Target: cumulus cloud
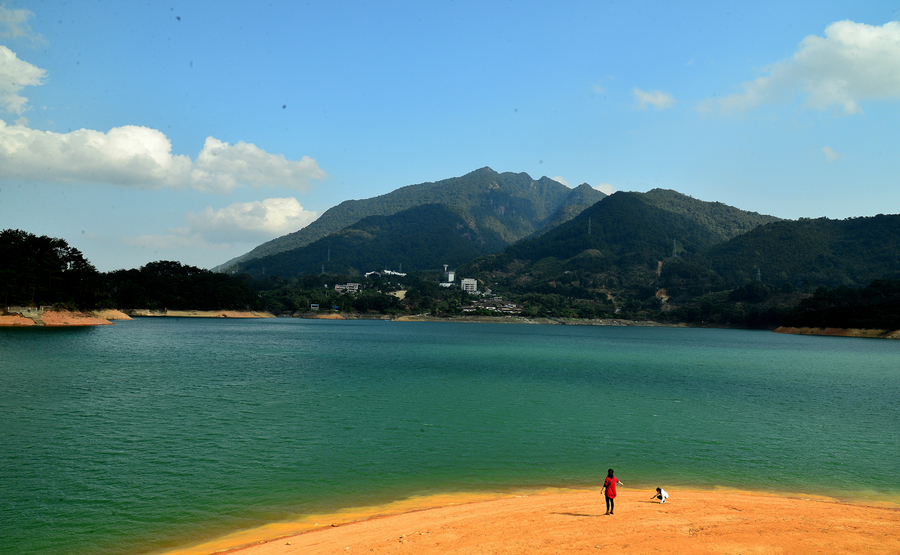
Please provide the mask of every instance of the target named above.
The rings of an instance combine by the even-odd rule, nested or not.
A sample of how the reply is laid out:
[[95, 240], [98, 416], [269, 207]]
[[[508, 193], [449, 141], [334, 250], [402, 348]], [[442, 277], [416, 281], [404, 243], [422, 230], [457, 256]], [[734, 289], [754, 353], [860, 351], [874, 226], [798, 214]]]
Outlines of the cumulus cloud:
[[742, 92], [717, 99], [709, 99], [700, 104], [699, 110], [727, 113], [747, 111], [762, 104], [791, 98], [799, 94], [804, 97], [804, 106], [820, 110], [839, 105], [847, 115], [861, 113], [860, 100], [900, 99], [900, 22], [889, 22], [879, 27], [850, 21], [840, 21], [827, 26], [824, 37], [812, 35], [805, 38], [791, 58], [779, 61], [767, 67], [765, 75], [742, 85]]
[[282, 187], [302, 191], [308, 190], [312, 180], [322, 180], [328, 176], [312, 158], [305, 156], [299, 161], [288, 160], [282, 155], [270, 154], [252, 144], [239, 142], [233, 146], [209, 136], [194, 163], [188, 156], [172, 154], [171, 141], [159, 130], [138, 126], [115, 127], [108, 132], [82, 129], [65, 134], [34, 130], [22, 125], [9, 126], [0, 119], [0, 180], [11, 178], [45, 182], [106, 183], [141, 188], [156, 189], [164, 187], [191, 188], [207, 192], [229, 192], [239, 187]]
[[609, 183], [603, 183], [595, 186], [594, 188], [607, 195], [613, 194], [616, 190], [614, 186]]
[[661, 91], [643, 91], [636, 87], [632, 90], [635, 98], [635, 108], [643, 110], [650, 106], [659, 109], [667, 109], [672, 107], [675, 102], [674, 98], [671, 94]]
[[0, 39], [8, 39], [13, 40], [21, 38], [26, 38], [37, 43], [46, 41], [41, 34], [33, 32], [27, 22], [29, 18], [34, 16], [33, 12], [23, 9], [8, 9], [4, 6], [0, 4]]
[[825, 155], [828, 162], [833, 162], [841, 158], [841, 155], [836, 152], [828, 146], [824, 146], [821, 150]]
[[568, 187], [572, 187], [571, 186], [567, 180], [560, 176], [555, 176], [557, 177], [552, 177], [551, 179]]
[[296, 231], [304, 227], [316, 219], [318, 213], [305, 210], [294, 197], [287, 198], [272, 198], [259, 201], [232, 204], [222, 209], [216, 210], [210, 207], [199, 213], [189, 213], [186, 218], [194, 232], [203, 236], [208, 240], [218, 242], [249, 241], [264, 241]]
[[[12, 127], [0, 119], [0, 179], [20, 179], [43, 182], [86, 183], [105, 183], [151, 189], [166, 187], [191, 188], [208, 192], [229, 192], [239, 187], [281, 187], [304, 192], [311, 186], [311, 180], [325, 179], [327, 175], [312, 158], [305, 156], [300, 161], [290, 160], [280, 154], [271, 154], [252, 144], [241, 141], [232, 145], [208, 136], [195, 162], [185, 155], [173, 155], [170, 139], [158, 129], [130, 125], [114, 128], [107, 132], [85, 129], [64, 133], [29, 129], [27, 119], [20, 117]], [[19, 94], [24, 86], [40, 85], [47, 72], [20, 59], [5, 46], [0, 46], [0, 106], [7, 112], [20, 115], [27, 110], [27, 99]]]
[[43, 79], [46, 75], [46, 71], [20, 59], [15, 53], [5, 46], [0, 45], [0, 107], [7, 112], [21, 115], [27, 108], [27, 98], [19, 94], [22, 88], [29, 86], [41, 85]]
[[305, 155], [300, 161], [287, 160], [283, 155], [270, 154], [252, 144], [241, 141], [234, 145], [222, 142], [212, 137], [208, 137], [191, 173], [193, 186], [200, 189], [221, 190], [231, 190], [243, 184], [277, 186], [305, 191], [309, 189], [311, 179], [323, 179], [327, 176], [318, 166], [315, 160]]
[[239, 243], [248, 243], [257, 244], [298, 230], [312, 222], [318, 215], [314, 212], [305, 210], [295, 198], [271, 198], [260, 201], [233, 204], [218, 210], [208, 207], [199, 213], [188, 213], [186, 217], [186, 226], [170, 229], [164, 234], [150, 234], [123, 238], [124, 243], [131, 246], [170, 252], [182, 249], [214, 249], [225, 250]]

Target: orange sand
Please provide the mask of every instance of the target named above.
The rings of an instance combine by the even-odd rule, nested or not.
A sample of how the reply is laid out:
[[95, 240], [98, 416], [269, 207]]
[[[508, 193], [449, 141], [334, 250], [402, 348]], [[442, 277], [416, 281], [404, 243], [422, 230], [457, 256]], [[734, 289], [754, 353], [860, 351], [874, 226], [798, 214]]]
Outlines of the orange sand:
[[[449, 553], [470, 554], [546, 554], [565, 553], [674, 554], [678, 553], [721, 554], [772, 554], [900, 553], [900, 509], [896, 506], [876, 506], [848, 504], [829, 499], [778, 496], [737, 491], [682, 491], [670, 489], [670, 501], [662, 505], [650, 500], [653, 491], [627, 491], [621, 486], [614, 515], [605, 516], [605, 503], [598, 491], [553, 492], [450, 504], [449, 498], [442, 499], [445, 505], [386, 516], [345, 513], [329, 517], [317, 516], [318, 522], [271, 525], [169, 555], [226, 552], [242, 555], [334, 554], [341, 553], [436, 555]], [[228, 550], [239, 542], [247, 547]], [[296, 535], [300, 528], [315, 529]]]
[[0, 326], [30, 326], [35, 325], [34, 321], [19, 314], [12, 314], [10, 315], [0, 315]]
[[46, 326], [82, 326], [105, 325], [111, 325], [111, 322], [103, 318], [100, 318], [92, 314], [77, 312], [57, 310], [45, 311], [41, 316]]

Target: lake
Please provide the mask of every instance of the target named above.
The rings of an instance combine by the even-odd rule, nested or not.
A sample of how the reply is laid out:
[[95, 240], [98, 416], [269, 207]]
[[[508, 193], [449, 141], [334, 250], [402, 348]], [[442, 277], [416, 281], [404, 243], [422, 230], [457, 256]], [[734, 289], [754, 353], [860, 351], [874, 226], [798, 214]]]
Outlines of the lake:
[[93, 328], [0, 328], [0, 538], [8, 553], [101, 554], [152, 553], [189, 545], [237, 530], [360, 506], [379, 505], [413, 496], [460, 492], [507, 492], [552, 487], [598, 487], [610, 466], [629, 488], [708, 488], [721, 487], [829, 496], [863, 502], [900, 502], [900, 341], [786, 335], [747, 330], [276, 319], [254, 320], [146, 318]]

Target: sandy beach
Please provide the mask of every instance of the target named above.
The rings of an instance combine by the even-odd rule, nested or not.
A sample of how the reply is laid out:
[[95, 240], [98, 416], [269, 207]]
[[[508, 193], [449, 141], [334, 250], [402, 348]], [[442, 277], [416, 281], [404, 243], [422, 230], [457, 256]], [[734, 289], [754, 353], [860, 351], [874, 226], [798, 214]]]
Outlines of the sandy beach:
[[[653, 491], [631, 491], [621, 486], [614, 515], [606, 516], [603, 496], [597, 491], [546, 492], [490, 499], [458, 497], [426, 498], [380, 510], [399, 514], [367, 514], [363, 511], [313, 517], [317, 522], [282, 523], [261, 528], [170, 554], [235, 553], [242, 555], [335, 554], [339, 553], [412, 554], [543, 554], [572, 553], [668, 554], [683, 553], [717, 554], [802, 553], [818, 554], [841, 553], [900, 553], [900, 506], [848, 503], [830, 499], [787, 495], [780, 496], [740, 491], [685, 491], [670, 489], [671, 499], [664, 505], [650, 499]], [[291, 528], [307, 528], [304, 533], [290, 532]], [[415, 505], [432, 507], [415, 509]]]

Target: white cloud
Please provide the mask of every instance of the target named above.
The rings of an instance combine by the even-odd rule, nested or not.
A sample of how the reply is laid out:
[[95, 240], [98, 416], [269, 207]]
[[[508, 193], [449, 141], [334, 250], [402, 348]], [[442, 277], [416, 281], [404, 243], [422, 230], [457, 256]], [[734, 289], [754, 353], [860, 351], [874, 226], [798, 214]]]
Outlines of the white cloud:
[[288, 198], [272, 198], [259, 201], [232, 204], [222, 209], [214, 210], [210, 207], [199, 213], [189, 213], [186, 218], [194, 233], [204, 236], [208, 240], [217, 242], [252, 241], [264, 241], [296, 231], [304, 227], [316, 219], [318, 213], [305, 210], [294, 197]]
[[287, 160], [283, 155], [270, 154], [252, 144], [241, 141], [234, 145], [222, 142], [212, 137], [208, 137], [191, 173], [192, 184], [196, 188], [203, 190], [231, 190], [241, 185], [259, 186], [263, 185], [284, 187], [298, 190], [303, 192], [309, 189], [311, 179], [323, 180], [328, 175], [319, 168], [315, 160], [305, 155], [300, 161]]
[[217, 250], [224, 251], [242, 243], [257, 244], [296, 231], [307, 225], [317, 217], [316, 212], [306, 211], [295, 198], [271, 198], [260, 201], [233, 204], [218, 210], [208, 207], [199, 213], [188, 213], [185, 218], [188, 225], [170, 229], [164, 234], [151, 234], [122, 238], [123, 243], [130, 246], [151, 249], [163, 258], [177, 257], [178, 251], [197, 250]]
[[0, 4], [0, 39], [10, 39], [27, 38], [36, 43], [41, 43], [46, 41], [41, 34], [33, 32], [27, 22], [30, 17], [34, 16], [33, 12], [23, 9], [8, 9], [4, 6]]
[[671, 94], [661, 91], [643, 91], [636, 87], [632, 90], [635, 98], [635, 107], [642, 110], [647, 108], [648, 106], [652, 106], [657, 109], [667, 109], [672, 107], [675, 102], [674, 98]]
[[308, 190], [311, 180], [325, 179], [328, 175], [319, 168], [315, 160], [305, 156], [299, 161], [288, 160], [282, 155], [270, 154], [252, 144], [240, 142], [233, 146], [209, 136], [195, 163], [186, 155], [172, 155], [171, 142], [160, 130], [137, 126], [116, 127], [105, 133], [93, 130], [82, 129], [65, 134], [34, 130], [21, 125], [9, 126], [0, 119], [0, 180], [11, 178], [43, 182], [86, 183], [107, 183], [139, 188], [157, 189], [162, 187], [191, 188], [207, 192], [228, 192], [239, 187], [277, 186], [302, 191]]
[[794, 55], [790, 59], [778, 61], [766, 68], [767, 74], [742, 85], [743, 92], [717, 99], [709, 99], [698, 105], [701, 111], [719, 111], [725, 113], [747, 111], [761, 104], [778, 101], [801, 93], [805, 98], [805, 106], [819, 110], [839, 105], [847, 115], [861, 113], [859, 101], [879, 99], [900, 99], [900, 22], [889, 22], [880, 27], [849, 21], [840, 21], [827, 26], [824, 37], [813, 35], [804, 38]]
[[[141, 188], [186, 187], [208, 192], [229, 192], [239, 187], [283, 187], [303, 192], [309, 189], [312, 180], [326, 179], [327, 175], [312, 158], [305, 156], [299, 161], [289, 160], [282, 154], [270, 154], [254, 145], [242, 141], [232, 145], [208, 136], [195, 162], [185, 155], [173, 155], [170, 139], [159, 130], [132, 125], [113, 128], [109, 132], [81, 129], [64, 134], [30, 129], [26, 118], [19, 118], [13, 127], [0, 119], [0, 180], [11, 178], [43, 182], [86, 183], [107, 183]], [[17, 93], [25, 86], [40, 85], [46, 71], [21, 60], [5, 46], [0, 46], [0, 106], [8, 112], [20, 115], [27, 110], [27, 99]]]
[[613, 194], [616, 190], [612, 184], [606, 183], [595, 185], [594, 188], [608, 195]]
[[599, 94], [605, 94], [606, 91], [604, 87], [598, 84], [594, 84], [592, 88], [593, 91]]
[[0, 45], [0, 107], [7, 112], [20, 115], [26, 110], [27, 98], [18, 94], [24, 86], [42, 85], [42, 80], [46, 75], [46, 71], [18, 58], [15, 52], [4, 46]]
[[839, 154], [834, 151], [834, 150], [827, 146], [823, 146], [821, 150], [825, 155], [828, 162], [833, 162], [837, 160], [843, 156]]
[[551, 179], [568, 187], [572, 187], [571, 186], [568, 181], [563, 178], [559, 176], [555, 177], [552, 177]]

